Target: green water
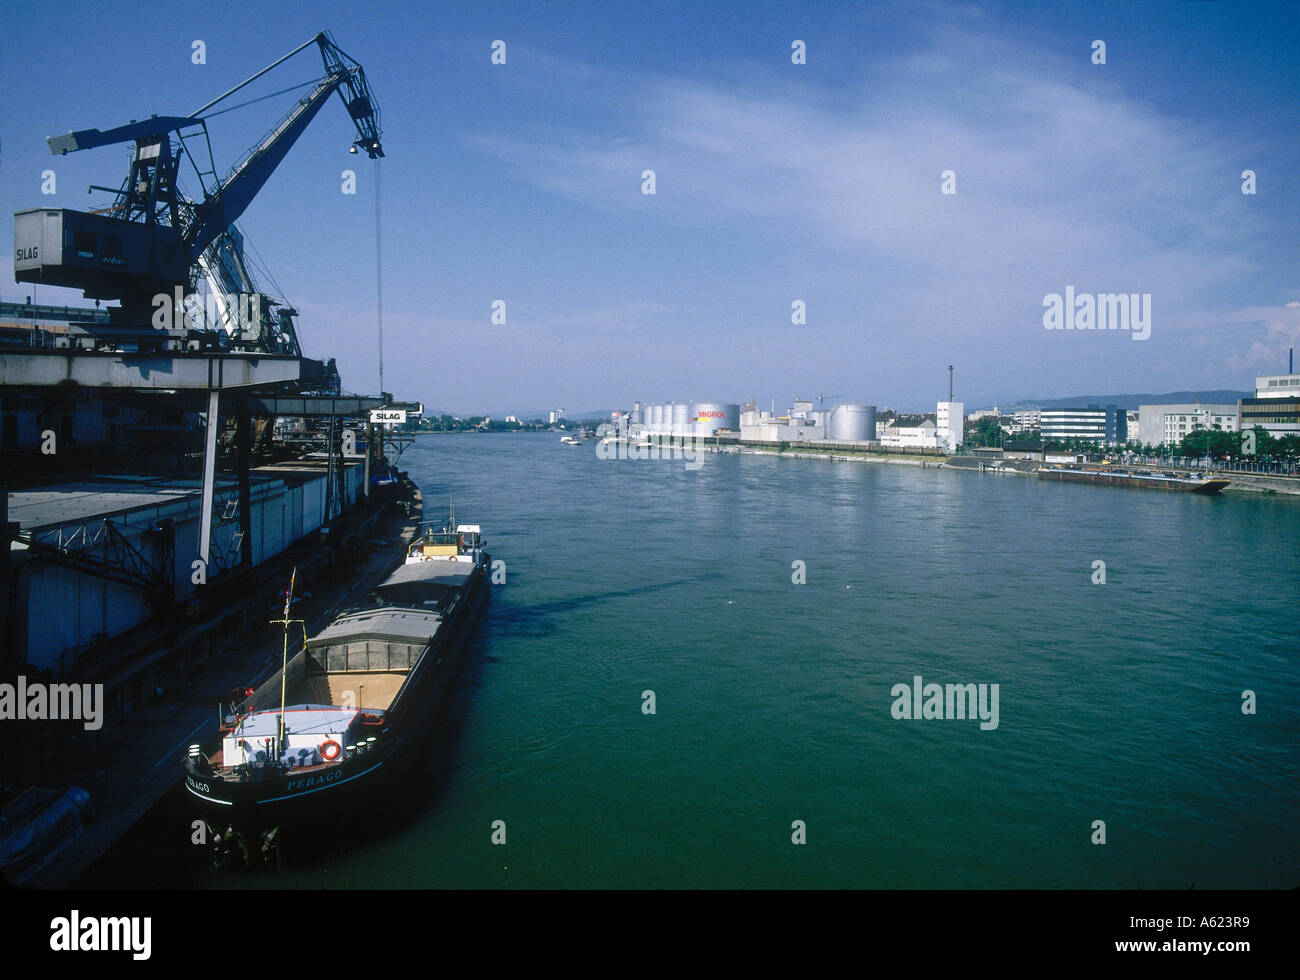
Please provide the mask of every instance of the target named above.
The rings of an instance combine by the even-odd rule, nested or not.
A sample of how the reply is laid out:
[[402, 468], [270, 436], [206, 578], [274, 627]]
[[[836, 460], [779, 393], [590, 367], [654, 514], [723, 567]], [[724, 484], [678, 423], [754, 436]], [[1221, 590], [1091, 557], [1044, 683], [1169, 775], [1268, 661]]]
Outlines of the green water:
[[[1289, 888], [1300, 885], [1297, 618], [1300, 499], [1174, 494], [889, 465], [710, 454], [697, 472], [678, 462], [597, 459], [593, 443], [574, 449], [549, 434], [423, 437], [403, 459], [435, 516], [453, 493], [459, 520], [480, 523], [506, 571], [460, 678], [430, 771], [410, 783], [406, 811], [386, 831], [275, 875], [239, 875], [238, 887], [471, 887]], [[978, 720], [895, 720], [891, 688], [918, 675], [927, 683], [999, 684], [998, 728], [982, 731]], [[233, 879], [194, 874], [188, 884], [230, 887]], [[1257, 714], [1242, 714], [1242, 691], [1255, 691]], [[490, 843], [496, 820], [505, 821], [506, 845]], [[793, 584], [793, 561], [806, 562], [806, 584]], [[794, 820], [806, 824], [806, 845], [792, 843]], [[1092, 844], [1095, 820], [1105, 821], [1106, 844]], [[1105, 561], [1106, 582], [1094, 585], [1093, 561]], [[644, 691], [654, 691], [656, 713], [642, 712]]]

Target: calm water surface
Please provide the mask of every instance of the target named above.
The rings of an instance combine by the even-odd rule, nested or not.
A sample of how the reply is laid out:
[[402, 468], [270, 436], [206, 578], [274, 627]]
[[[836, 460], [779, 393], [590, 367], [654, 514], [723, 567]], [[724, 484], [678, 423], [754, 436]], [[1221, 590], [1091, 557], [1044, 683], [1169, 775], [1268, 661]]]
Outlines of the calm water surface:
[[[1300, 499], [1169, 494], [899, 466], [713, 454], [694, 472], [680, 462], [597, 459], [593, 443], [569, 449], [550, 434], [423, 436], [402, 460], [438, 517], [452, 494], [459, 520], [480, 523], [506, 571], [460, 677], [432, 763], [384, 830], [275, 874], [191, 875], [185, 885], [228, 887], [472, 887], [1288, 888], [1300, 885], [1296, 600], [1300, 592]], [[891, 688], [918, 675], [926, 682], [999, 684], [999, 727], [985, 732], [976, 720], [895, 720]], [[489, 844], [495, 820], [506, 821], [507, 846]], [[1256, 693], [1258, 714], [1242, 714], [1243, 690]], [[1105, 820], [1107, 844], [1092, 844], [1093, 821]], [[807, 845], [791, 843], [793, 821], [806, 824]], [[806, 562], [806, 584], [792, 584], [792, 562]], [[1093, 584], [1093, 561], [1105, 561], [1106, 584]], [[656, 714], [642, 713], [645, 692], [654, 691]]]

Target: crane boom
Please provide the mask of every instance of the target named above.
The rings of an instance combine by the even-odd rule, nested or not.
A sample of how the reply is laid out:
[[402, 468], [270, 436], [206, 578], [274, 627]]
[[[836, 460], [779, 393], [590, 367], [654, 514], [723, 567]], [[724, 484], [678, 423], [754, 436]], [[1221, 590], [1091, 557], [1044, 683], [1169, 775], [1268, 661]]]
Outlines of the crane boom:
[[[334, 92], [338, 93], [357, 130], [351, 152], [361, 149], [372, 159], [383, 157], [379, 113], [361, 65], [340, 49], [327, 32], [319, 33], [188, 116], [155, 116], [107, 130], [89, 129], [71, 132], [46, 140], [54, 155], [126, 142], [135, 142], [131, 168], [112, 207], [95, 212], [40, 208], [15, 214], [15, 280], [81, 288], [88, 298], [121, 299], [123, 320], [148, 322], [150, 298], [203, 277], [215, 285], [212, 246], [218, 246]], [[189, 141], [208, 141], [209, 110], [312, 44], [318, 46], [326, 74], [220, 181], [210, 158], [204, 167], [194, 158]], [[204, 192], [201, 200], [190, 200], [178, 190], [176, 177], [181, 157], [189, 155]], [[223, 291], [233, 298], [230, 282]]]
[[191, 264], [228, 228], [237, 220], [332, 94], [338, 91], [357, 128], [358, 136], [353, 145], [364, 149], [372, 159], [383, 156], [378, 117], [362, 68], [337, 47], [324, 31], [206, 105], [199, 112], [211, 108], [313, 42], [320, 47], [327, 74], [305, 98], [260, 141], [217, 188], [194, 208], [196, 223], [183, 234]]
[[191, 263], [195, 262], [208, 246], [240, 217], [302, 133], [319, 112], [339, 83], [335, 78], [323, 81], [275, 128], [267, 135], [215, 190], [194, 207], [194, 224], [185, 230], [182, 236]]

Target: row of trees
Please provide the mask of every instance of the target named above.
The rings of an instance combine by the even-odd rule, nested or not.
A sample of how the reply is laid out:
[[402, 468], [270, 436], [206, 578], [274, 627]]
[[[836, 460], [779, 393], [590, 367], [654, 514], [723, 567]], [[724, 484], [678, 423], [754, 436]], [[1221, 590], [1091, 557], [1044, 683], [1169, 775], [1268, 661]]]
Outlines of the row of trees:
[[[1000, 447], [1007, 437], [1005, 431], [994, 416], [983, 416], [965, 430], [964, 435], [964, 445], [968, 448], [991, 447]], [[1025, 438], [1025, 436], [1017, 436], [1013, 438]]]
[[1241, 432], [1229, 432], [1213, 429], [1199, 429], [1189, 433], [1177, 444], [1143, 448], [1146, 452], [1155, 455], [1194, 457], [1208, 456], [1213, 459], [1283, 461], [1300, 460], [1300, 435], [1288, 434], [1279, 438], [1274, 436], [1260, 425]]

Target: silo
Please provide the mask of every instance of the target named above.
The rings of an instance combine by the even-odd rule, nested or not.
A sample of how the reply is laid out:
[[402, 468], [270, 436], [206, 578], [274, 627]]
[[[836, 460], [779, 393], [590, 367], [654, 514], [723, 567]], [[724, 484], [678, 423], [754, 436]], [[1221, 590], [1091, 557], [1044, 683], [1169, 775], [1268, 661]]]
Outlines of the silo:
[[828, 432], [828, 440], [836, 442], [870, 441], [875, 439], [875, 406], [858, 403], [844, 403], [837, 406], [831, 411]]
[[670, 410], [669, 431], [674, 436], [690, 434], [692, 429], [691, 420], [691, 403], [673, 403]]
[[700, 402], [693, 405], [693, 435], [702, 438], [711, 438], [719, 428], [739, 430], [740, 404], [730, 403], [716, 403]]

